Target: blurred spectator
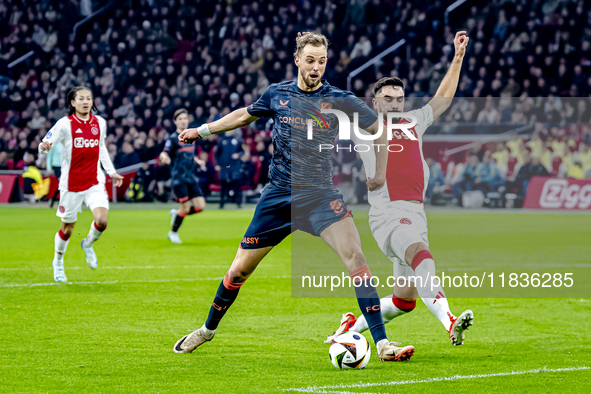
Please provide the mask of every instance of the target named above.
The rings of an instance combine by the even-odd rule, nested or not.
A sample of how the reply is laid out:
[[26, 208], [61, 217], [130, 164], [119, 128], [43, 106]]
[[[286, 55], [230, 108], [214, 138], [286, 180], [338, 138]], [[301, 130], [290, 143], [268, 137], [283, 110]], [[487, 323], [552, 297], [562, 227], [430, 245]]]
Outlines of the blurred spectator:
[[219, 167], [219, 175], [221, 183], [221, 193], [220, 208], [223, 208], [226, 201], [230, 199], [230, 193], [232, 192], [234, 198], [239, 207], [241, 206], [242, 195], [241, 190], [240, 157], [243, 152], [242, 141], [239, 137], [234, 136], [235, 131], [229, 131], [224, 134], [220, 135], [215, 154], [216, 161]]
[[195, 168], [196, 173], [195, 174], [199, 181], [199, 186], [206, 196], [211, 193], [209, 186], [214, 183], [215, 179], [215, 170], [214, 166], [208, 159], [208, 153], [205, 151], [201, 151], [198, 156], [199, 160], [198, 164]]
[[[526, 154], [525, 158], [526, 162], [520, 169], [515, 180], [515, 182], [512, 186], [517, 188], [516, 192], [518, 195], [525, 196], [530, 179], [534, 176], [550, 176], [547, 170], [541, 163], [539, 157], [535, 156], [529, 157], [529, 154]], [[510, 191], [512, 189], [509, 187], [506, 188]]]
[[7, 170], [9, 169], [7, 159], [7, 152], [3, 151], [0, 151], [0, 170]]
[[250, 150], [246, 149], [240, 158], [240, 187], [245, 186], [249, 189], [254, 189], [256, 185], [254, 185], [254, 179], [256, 168], [251, 158]]
[[458, 182], [453, 185], [452, 189], [453, 191], [454, 203], [457, 203], [461, 205], [461, 199], [463, 192], [468, 191], [475, 190], [476, 188], [477, 169], [479, 162], [478, 156], [473, 153], [469, 155], [468, 165], [463, 169], [462, 179]]
[[491, 160], [489, 152], [484, 155], [482, 162], [478, 164], [477, 171], [476, 170], [477, 177], [474, 181], [476, 185], [476, 189], [481, 190], [485, 195], [489, 192], [494, 192], [498, 191], [498, 188], [504, 184], [504, 181], [500, 174], [495, 162]]
[[116, 165], [115, 163], [116, 168], [122, 168], [134, 165], [140, 163], [141, 161], [139, 154], [137, 153], [129, 142], [124, 142], [122, 148], [122, 154], [116, 157]]
[[427, 158], [426, 161], [429, 167], [430, 176], [426, 192], [426, 196], [429, 200], [433, 195], [434, 191], [440, 187], [445, 185], [445, 182], [442, 170], [440, 164], [435, 161], [431, 158]]
[[582, 168], [582, 165], [580, 161], [575, 161], [575, 163], [571, 166], [566, 175], [571, 178], [578, 179], [584, 179], [585, 177], [585, 173]]

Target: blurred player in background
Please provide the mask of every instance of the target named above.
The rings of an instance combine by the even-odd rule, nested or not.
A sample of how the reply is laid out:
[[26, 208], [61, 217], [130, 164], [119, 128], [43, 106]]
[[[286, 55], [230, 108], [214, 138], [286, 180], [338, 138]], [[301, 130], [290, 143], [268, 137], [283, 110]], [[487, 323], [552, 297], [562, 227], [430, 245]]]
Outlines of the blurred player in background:
[[68, 94], [67, 101], [69, 106], [68, 115], [60, 119], [49, 131], [39, 146], [39, 152], [44, 154], [51, 150], [54, 145], [59, 143], [63, 145], [61, 156], [60, 199], [57, 215], [62, 221], [61, 228], [55, 236], [55, 253], [53, 263], [54, 279], [58, 282], [67, 282], [64, 267], [64, 255], [77, 219], [77, 214], [82, 211], [82, 204], [85, 203], [91, 210], [94, 218], [87, 236], [81, 243], [89, 267], [94, 270], [99, 265], [92, 245], [100, 238], [107, 226], [109, 204], [105, 184], [105, 176], [99, 165], [99, 161], [118, 187], [122, 184], [123, 177], [117, 174], [110, 159], [105, 143], [107, 132], [107, 124], [103, 118], [92, 114], [91, 110], [96, 110], [91, 90], [83, 86], [74, 87]]
[[[56, 143], [51, 149], [48, 153], [46, 159], [47, 175], [55, 175], [59, 183], [61, 174], [61, 159], [62, 151], [63, 147], [61, 143]], [[54, 193], [50, 200], [49, 207], [53, 208], [55, 201], [59, 199], [59, 189], [54, 192]]]
[[[237, 297], [240, 288], [255, 270], [261, 260], [278, 244], [294, 230], [299, 229], [322, 238], [340, 257], [354, 282], [357, 299], [377, 347], [379, 358], [385, 361], [408, 360], [414, 353], [413, 346], [399, 347], [388, 341], [381, 315], [379, 295], [371, 283], [371, 273], [361, 249], [360, 238], [350, 213], [332, 181], [331, 150], [318, 151], [311, 149], [304, 149], [302, 144], [306, 137], [306, 128], [279, 121], [297, 114], [289, 104], [292, 99], [346, 97], [351, 109], [359, 114], [359, 124], [372, 134], [378, 132], [379, 122], [376, 114], [352, 93], [343, 91], [322, 80], [327, 62], [328, 41], [324, 35], [311, 33], [298, 38], [294, 60], [299, 72], [297, 81], [289, 81], [271, 85], [255, 103], [235, 111], [214, 122], [203, 125], [197, 129], [184, 130], [178, 137], [181, 142], [191, 142], [214, 133], [219, 133], [245, 126], [262, 117], [274, 117], [273, 144], [275, 148], [269, 172], [270, 182], [266, 186], [256, 207], [255, 213], [242, 241], [232, 264], [219, 286], [205, 324], [199, 329], [177, 341], [174, 347], [175, 353], [190, 353], [197, 347], [212, 339], [220, 321]], [[383, 148], [377, 155], [378, 169], [368, 183], [370, 190], [378, 189], [384, 184], [387, 155]], [[331, 143], [335, 140], [338, 129], [337, 121], [320, 135], [318, 142]], [[290, 149], [294, 140], [300, 143], [299, 149]], [[386, 144], [385, 132], [382, 137], [375, 142]], [[320, 111], [320, 100], [311, 100], [317, 103]], [[292, 207], [295, 213], [292, 219]]]
[[182, 242], [178, 234], [178, 231], [183, 221], [185, 216], [202, 212], [205, 208], [206, 202], [198, 182], [194, 174], [195, 170], [195, 164], [204, 165], [200, 159], [196, 156], [196, 146], [193, 142], [184, 144], [181, 144], [178, 137], [180, 133], [188, 127], [189, 121], [187, 110], [183, 108], [175, 111], [173, 120], [176, 127], [176, 133], [172, 133], [166, 142], [163, 151], [160, 155], [160, 163], [167, 165], [172, 163], [171, 175], [172, 181], [172, 186], [176, 199], [180, 205], [179, 209], [171, 209], [170, 214], [172, 227], [168, 234], [169, 241], [180, 245]]
[[[440, 321], [448, 333], [453, 346], [464, 344], [464, 331], [473, 324], [473, 311], [467, 310], [456, 317], [450, 311], [447, 299], [441, 286], [431, 286], [430, 278], [436, 277], [435, 263], [428, 247], [427, 222], [423, 204], [430, 173], [422, 152], [422, 137], [428, 127], [449, 107], [456, 92], [465, 51], [469, 40], [465, 31], [459, 31], [454, 38], [455, 56], [433, 99], [422, 108], [411, 112], [417, 119], [417, 125], [410, 129], [418, 140], [412, 140], [402, 132], [394, 130], [390, 145], [398, 144], [388, 155], [385, 186], [378, 190], [369, 192], [370, 213], [369, 222], [372, 233], [383, 253], [394, 263], [393, 277], [406, 286], [395, 285], [393, 295], [381, 299], [381, 312], [385, 323], [414, 310], [418, 294], [427, 307]], [[374, 84], [374, 109], [379, 113], [404, 112], [404, 85], [399, 78], [385, 77]], [[335, 335], [348, 331], [362, 332], [369, 328], [363, 315], [356, 319], [354, 314], [348, 313], [343, 316], [340, 327], [335, 334], [327, 338], [328, 344]], [[376, 166], [375, 155], [370, 151], [360, 153], [368, 177], [372, 177]], [[363, 144], [362, 140], [354, 135], [354, 144]], [[397, 123], [411, 123], [403, 117]], [[414, 284], [415, 277], [419, 285]]]

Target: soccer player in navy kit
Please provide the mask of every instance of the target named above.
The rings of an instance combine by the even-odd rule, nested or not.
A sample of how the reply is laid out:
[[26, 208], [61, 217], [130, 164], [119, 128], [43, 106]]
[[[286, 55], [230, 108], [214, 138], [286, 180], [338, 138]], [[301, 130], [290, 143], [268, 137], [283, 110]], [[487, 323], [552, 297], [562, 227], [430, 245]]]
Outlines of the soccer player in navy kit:
[[188, 113], [186, 109], [178, 109], [174, 114], [173, 120], [177, 128], [175, 133], [172, 133], [166, 142], [163, 151], [160, 155], [160, 162], [165, 165], [172, 163], [171, 175], [172, 181], [172, 186], [176, 199], [180, 205], [178, 210], [173, 209], [170, 211], [172, 227], [167, 236], [171, 242], [178, 244], [182, 243], [178, 234], [178, 230], [182, 223], [185, 216], [195, 214], [203, 211], [206, 205], [203, 193], [194, 174], [195, 163], [202, 165], [201, 161], [195, 154], [196, 145], [192, 143], [190, 144], [179, 144], [178, 134], [189, 126]]
[[[323, 238], [342, 260], [356, 286], [355, 290], [359, 305], [367, 321], [381, 361], [408, 360], [414, 352], [413, 346], [399, 347], [388, 341], [380, 312], [380, 302], [376, 289], [371, 284], [371, 274], [361, 249], [359, 235], [345, 203], [332, 182], [331, 150], [318, 151], [318, 142], [333, 143], [339, 128], [335, 119], [320, 132], [314, 146], [306, 137], [305, 121], [289, 102], [309, 98], [308, 104], [335, 101], [346, 102], [350, 111], [359, 113], [359, 126], [373, 134], [377, 133], [379, 124], [377, 115], [353, 94], [331, 86], [321, 79], [326, 68], [328, 43], [326, 37], [320, 34], [310, 33], [298, 38], [294, 61], [299, 70], [297, 82], [293, 81], [272, 84], [258, 100], [247, 108], [238, 109], [217, 121], [184, 131], [178, 136], [181, 142], [191, 142], [211, 134], [232, 130], [249, 124], [261, 117], [273, 117], [273, 156], [269, 171], [269, 182], [262, 193], [253, 217], [231, 266], [219, 286], [205, 324], [199, 329], [181, 338], [174, 346], [175, 353], [190, 353], [197, 347], [212, 339], [219, 322], [237, 297], [239, 290], [267, 253], [293, 231], [299, 229]], [[387, 154], [385, 149], [376, 148], [377, 166], [375, 177], [368, 180], [369, 190], [377, 190], [384, 185]], [[383, 145], [387, 142], [385, 132], [374, 143]]]

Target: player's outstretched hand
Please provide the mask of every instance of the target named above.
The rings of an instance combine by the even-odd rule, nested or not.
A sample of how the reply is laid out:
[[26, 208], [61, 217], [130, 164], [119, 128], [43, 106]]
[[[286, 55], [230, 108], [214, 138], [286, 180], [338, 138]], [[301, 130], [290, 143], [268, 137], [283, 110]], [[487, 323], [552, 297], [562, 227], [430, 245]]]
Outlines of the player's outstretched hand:
[[197, 128], [192, 128], [194, 129], [187, 129], [180, 133], [178, 138], [179, 142], [184, 143], [192, 143], [193, 141], [201, 139], [201, 137], [199, 133]]
[[302, 32], [304, 33], [298, 32], [296, 39], [296, 43], [299, 39], [300, 38], [305, 35], [312, 34], [309, 32]]
[[469, 37], [466, 36], [467, 32], [465, 31], [461, 31], [457, 32], [454, 39], [454, 43], [455, 51], [456, 55], [464, 56], [465, 54], [466, 48], [469, 41]]
[[115, 173], [111, 175], [112, 180], [115, 182], [115, 187], [120, 187], [122, 184], [124, 179], [125, 178], [117, 173]]
[[50, 151], [52, 147], [52, 143], [48, 142], [49, 141], [45, 141], [40, 144], [41, 151], [42, 150], [44, 152], [48, 152]]
[[368, 187], [369, 191], [375, 191], [380, 189], [385, 184], [385, 180], [384, 179], [372, 178], [368, 178], [366, 184]]

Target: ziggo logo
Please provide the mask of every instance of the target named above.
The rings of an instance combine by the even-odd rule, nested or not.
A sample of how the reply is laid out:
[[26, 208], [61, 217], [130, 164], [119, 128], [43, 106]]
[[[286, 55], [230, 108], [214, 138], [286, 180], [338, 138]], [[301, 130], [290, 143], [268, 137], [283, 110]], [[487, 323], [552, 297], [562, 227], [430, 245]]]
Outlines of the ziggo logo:
[[99, 145], [99, 140], [97, 139], [93, 139], [75, 138], [74, 141], [74, 147], [77, 148], [93, 148]]

